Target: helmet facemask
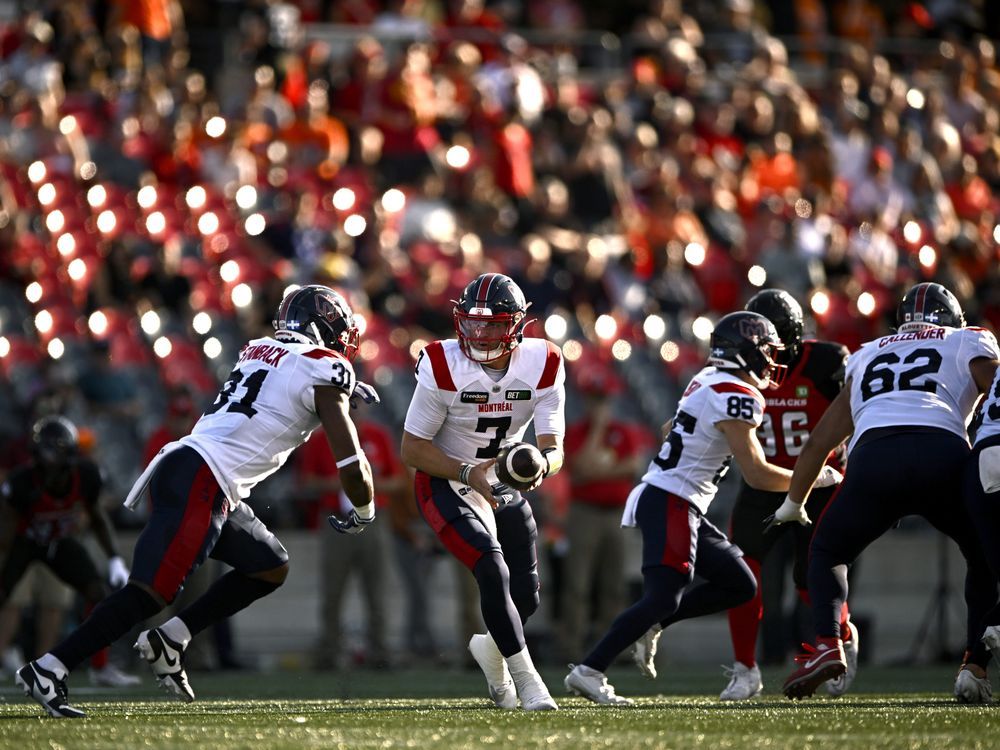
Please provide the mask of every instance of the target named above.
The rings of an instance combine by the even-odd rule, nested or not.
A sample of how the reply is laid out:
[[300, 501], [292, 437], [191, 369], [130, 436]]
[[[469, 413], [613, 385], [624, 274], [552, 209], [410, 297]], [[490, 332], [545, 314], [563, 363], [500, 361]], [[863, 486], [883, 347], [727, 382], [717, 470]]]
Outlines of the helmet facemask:
[[525, 316], [524, 312], [492, 314], [490, 308], [473, 308], [467, 312], [457, 305], [454, 311], [454, 322], [461, 350], [471, 360], [482, 363], [493, 362], [509, 354], [521, 341], [525, 324]]

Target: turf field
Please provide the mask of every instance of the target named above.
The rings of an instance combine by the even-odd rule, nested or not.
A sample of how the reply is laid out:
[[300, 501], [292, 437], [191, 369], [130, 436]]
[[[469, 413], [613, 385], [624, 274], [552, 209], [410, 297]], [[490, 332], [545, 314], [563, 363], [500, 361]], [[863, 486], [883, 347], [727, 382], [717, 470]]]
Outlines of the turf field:
[[70, 750], [152, 748], [255, 748], [509, 748], [672, 748], [810, 750], [817, 748], [929, 748], [993, 748], [999, 746], [1000, 707], [959, 706], [950, 696], [954, 667], [863, 668], [852, 694], [840, 700], [817, 698], [793, 705], [777, 692], [785, 670], [765, 670], [765, 695], [747, 704], [731, 705], [714, 700], [725, 683], [721, 671], [705, 668], [663, 669], [658, 681], [647, 682], [626, 667], [614, 667], [610, 675], [620, 694], [638, 699], [636, 708], [603, 709], [578, 698], [564, 697], [561, 682], [565, 670], [543, 669], [543, 674], [562, 710], [547, 713], [503, 712], [490, 708], [478, 673], [463, 671], [424, 671], [317, 673], [193, 673], [190, 678], [200, 700], [186, 705], [158, 692], [150, 679], [141, 689], [129, 691], [96, 690], [77, 676], [69, 683], [73, 703], [90, 712], [87, 721], [41, 719], [42, 710], [6, 681], [0, 688], [0, 748]]

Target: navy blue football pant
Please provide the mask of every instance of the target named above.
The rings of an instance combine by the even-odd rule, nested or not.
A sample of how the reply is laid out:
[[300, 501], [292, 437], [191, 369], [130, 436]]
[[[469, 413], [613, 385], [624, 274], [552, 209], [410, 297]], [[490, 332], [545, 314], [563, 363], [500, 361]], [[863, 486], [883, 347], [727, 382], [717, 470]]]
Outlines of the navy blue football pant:
[[[638, 500], [635, 518], [643, 539], [643, 597], [615, 619], [607, 633], [584, 659], [583, 664], [604, 673], [618, 655], [656, 624], [666, 627], [675, 622], [729, 609], [750, 600], [757, 593], [755, 576], [743, 560], [741, 551], [718, 529], [703, 517], [696, 507], [682, 498], [647, 484]], [[695, 573], [703, 580], [694, 583]]]
[[[994, 576], [1000, 579], [1000, 491], [988, 493], [984, 492], [980, 477], [979, 464], [981, 452], [986, 448], [1000, 445], [1000, 436], [995, 436], [977, 444], [966, 464], [964, 480], [964, 495], [965, 503], [985, 556]], [[1000, 625], [1000, 605], [993, 608], [985, 617], [984, 626]]]
[[905, 515], [920, 515], [957, 543], [967, 563], [964, 595], [967, 606], [967, 648], [975, 654], [986, 653], [979, 641], [985, 617], [997, 603], [997, 586], [978, 541], [972, 522], [959, 495], [969, 448], [962, 438], [941, 429], [901, 427], [888, 430], [871, 430], [865, 433], [851, 452], [846, 477], [818, 523], [811, 543], [808, 581], [817, 635], [823, 637], [840, 637], [840, 610], [847, 597], [847, 568], [867, 546], [887, 532]]
[[494, 537], [463, 497], [454, 491], [449, 481], [417, 471], [415, 478], [416, 502], [421, 513], [447, 550], [473, 572], [478, 585], [483, 619], [501, 654], [506, 657], [520, 652], [525, 646], [523, 625], [536, 610], [540, 601], [540, 584], [537, 567], [537, 527], [530, 505], [518, 493], [513, 501], [494, 511], [497, 533]]

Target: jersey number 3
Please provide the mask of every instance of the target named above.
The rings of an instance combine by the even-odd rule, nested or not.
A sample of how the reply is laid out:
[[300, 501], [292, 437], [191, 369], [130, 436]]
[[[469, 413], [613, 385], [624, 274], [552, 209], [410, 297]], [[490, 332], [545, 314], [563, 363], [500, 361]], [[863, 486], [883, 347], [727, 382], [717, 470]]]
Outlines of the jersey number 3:
[[[259, 369], [255, 371], [244, 380], [244, 374], [240, 369], [234, 369], [224, 384], [216, 399], [206, 410], [205, 414], [213, 414], [219, 411], [225, 404], [229, 404], [226, 411], [239, 413], [251, 418], [258, 412], [252, 406], [259, 395], [264, 380], [270, 372], [265, 369]], [[236, 390], [241, 384], [245, 390], [243, 397], [236, 401], [230, 401]]]

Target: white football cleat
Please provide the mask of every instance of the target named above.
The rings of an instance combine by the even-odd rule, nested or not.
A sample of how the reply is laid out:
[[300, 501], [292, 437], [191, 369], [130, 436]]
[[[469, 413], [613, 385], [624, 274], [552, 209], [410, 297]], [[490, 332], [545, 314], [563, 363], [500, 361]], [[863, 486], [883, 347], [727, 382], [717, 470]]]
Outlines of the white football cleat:
[[989, 649], [997, 666], [1000, 666], [1000, 626], [987, 626], [981, 639], [982, 643]]
[[133, 687], [141, 684], [141, 679], [136, 675], [129, 674], [123, 671], [113, 664], [109, 663], [102, 668], [89, 670], [89, 678], [92, 685], [110, 687]]
[[507, 665], [492, 639], [490, 635], [476, 634], [471, 637], [468, 647], [470, 652], [484, 674], [487, 681], [490, 696], [497, 707], [506, 710], [516, 709], [518, 704], [517, 693]]
[[849, 620], [848, 625], [851, 635], [850, 639], [843, 641], [843, 646], [847, 667], [846, 671], [840, 676], [830, 680], [826, 683], [825, 687], [829, 695], [833, 697], [841, 697], [847, 692], [856, 677], [858, 666], [859, 644], [860, 646], [859, 632], [855, 624]]
[[976, 665], [964, 664], [957, 675], [954, 687], [954, 694], [959, 702], [970, 704], [985, 704], [992, 703], [992, 688], [984, 670]]
[[601, 705], [615, 705], [622, 706], [633, 705], [634, 702], [630, 699], [616, 695], [614, 688], [608, 681], [604, 673], [583, 665], [571, 665], [571, 670], [564, 680], [564, 684], [568, 692], [581, 696]]
[[505, 659], [523, 709], [528, 711], [543, 710], [558, 710], [558, 706], [552, 698], [541, 677], [533, 665], [528, 649], [524, 647], [521, 651]]
[[160, 685], [186, 702], [195, 701], [195, 695], [189, 683], [183, 665], [185, 646], [171, 639], [163, 633], [160, 627], [141, 632], [133, 648], [148, 662], [153, 673]]
[[658, 644], [662, 632], [662, 628], [657, 622], [634, 643], [632, 653], [633, 659], [643, 676], [649, 679], [655, 679], [657, 675], [655, 660]]
[[720, 695], [720, 701], [742, 701], [751, 699], [760, 694], [763, 688], [761, 674], [758, 666], [748, 667], [737, 660], [732, 667], [723, 666], [724, 673], [731, 678], [727, 686]]

